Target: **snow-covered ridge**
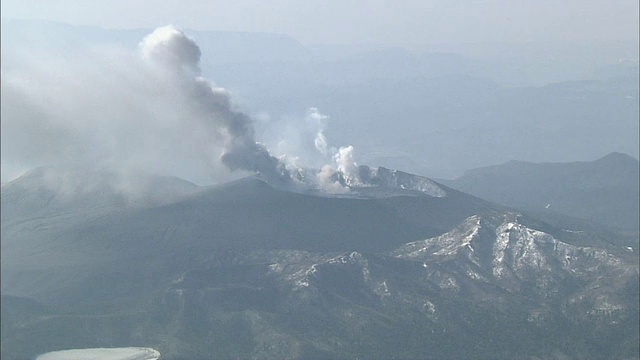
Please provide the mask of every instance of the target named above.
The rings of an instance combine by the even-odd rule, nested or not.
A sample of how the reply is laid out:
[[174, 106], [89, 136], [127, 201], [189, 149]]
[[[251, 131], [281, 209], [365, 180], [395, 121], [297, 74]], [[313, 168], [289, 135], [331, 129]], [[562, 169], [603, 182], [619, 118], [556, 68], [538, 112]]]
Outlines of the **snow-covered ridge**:
[[354, 182], [351, 186], [352, 188], [365, 187], [376, 187], [416, 191], [432, 197], [442, 197], [446, 196], [446, 192], [430, 179], [396, 170], [393, 170], [382, 167], [376, 168], [370, 168], [367, 166], [359, 166], [358, 171], [359, 182]]
[[474, 252], [471, 242], [476, 238], [481, 227], [481, 218], [475, 215], [468, 218], [462, 223], [451, 231], [437, 237], [408, 243], [394, 251], [393, 254], [397, 257], [409, 259], [422, 260], [433, 257], [446, 257], [456, 255], [460, 249], [467, 247]]
[[371, 197], [376, 198], [403, 195], [413, 196], [420, 195], [440, 198], [447, 195], [446, 191], [433, 181], [424, 177], [382, 167], [374, 168], [361, 164], [348, 173], [340, 171], [333, 172], [325, 182], [332, 184], [330, 188], [316, 182], [319, 174], [316, 169], [296, 169], [294, 176], [296, 186], [271, 181], [259, 175], [257, 176], [280, 190], [299, 192], [321, 196], [342, 197]]
[[[588, 271], [594, 266], [616, 266], [621, 260], [601, 249], [565, 243], [542, 231], [530, 228], [519, 222], [519, 215], [510, 213], [488, 219], [475, 215], [468, 218], [451, 231], [433, 238], [407, 243], [391, 253], [398, 258], [428, 262], [441, 262], [462, 256], [489, 272], [496, 279], [511, 277], [526, 278], [532, 270], [537, 273], [558, 270], [573, 272]], [[490, 255], [489, 259], [485, 258], [482, 264], [477, 255], [478, 250]]]
[[[400, 259], [421, 262], [425, 270], [425, 276], [442, 290], [457, 292], [464, 288], [472, 288], [481, 283], [499, 287], [510, 293], [525, 293], [529, 296], [538, 296], [546, 301], [564, 298], [571, 307], [595, 316], [628, 309], [627, 299], [610, 289], [625, 286], [629, 282], [637, 282], [638, 266], [633, 264], [604, 248], [571, 244], [562, 241], [550, 234], [527, 226], [521, 215], [513, 212], [483, 216], [472, 216], [463, 221], [454, 229], [437, 237], [408, 243], [389, 254]], [[587, 292], [566, 279], [577, 279], [581, 282], [590, 284]]]

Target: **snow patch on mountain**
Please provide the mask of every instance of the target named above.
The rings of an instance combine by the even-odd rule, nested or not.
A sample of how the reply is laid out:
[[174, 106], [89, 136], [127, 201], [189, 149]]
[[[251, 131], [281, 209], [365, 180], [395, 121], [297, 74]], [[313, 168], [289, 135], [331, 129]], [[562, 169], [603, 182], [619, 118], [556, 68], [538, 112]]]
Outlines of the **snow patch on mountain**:
[[[341, 268], [348, 268], [358, 273], [358, 277], [366, 284], [371, 283], [371, 274], [369, 268], [368, 260], [359, 252], [352, 252], [348, 254], [343, 254], [331, 257], [326, 257], [322, 256], [316, 259], [314, 263], [310, 264], [306, 263], [300, 264], [299, 268], [291, 272], [286, 278], [289, 283], [293, 284], [295, 289], [307, 288], [313, 284], [317, 279], [318, 274], [323, 270], [336, 267]], [[271, 264], [271, 271], [282, 272], [282, 266], [278, 264]]]
[[421, 259], [427, 260], [448, 258], [456, 255], [462, 249], [466, 248], [473, 252], [472, 242], [478, 235], [481, 225], [481, 218], [475, 215], [468, 218], [460, 225], [455, 228], [451, 231], [437, 237], [424, 240], [407, 243], [392, 253], [397, 257], [416, 260]]

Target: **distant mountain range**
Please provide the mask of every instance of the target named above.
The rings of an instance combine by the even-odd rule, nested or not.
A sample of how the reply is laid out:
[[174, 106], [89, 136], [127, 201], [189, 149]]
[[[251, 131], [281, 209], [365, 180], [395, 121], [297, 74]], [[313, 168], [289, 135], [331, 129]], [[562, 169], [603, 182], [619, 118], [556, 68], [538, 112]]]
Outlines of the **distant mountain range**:
[[[46, 168], [33, 171], [2, 187], [2, 359], [30, 359], [41, 353], [72, 348], [147, 347], [159, 350], [163, 359], [536, 359], [625, 359], [638, 357], [639, 324], [638, 250], [597, 234], [558, 227], [507, 207], [492, 203], [414, 175], [378, 169], [369, 187], [377, 191], [361, 191], [355, 196], [334, 196], [275, 188], [255, 176], [219, 186], [197, 187], [177, 179], [145, 176], [145, 196], [140, 198], [135, 175], [126, 187], [118, 186], [123, 178], [118, 175]], [[429, 192], [404, 189], [408, 184], [429, 184]]]
[[638, 160], [625, 154], [612, 153], [597, 160], [588, 162], [554, 163], [534, 163], [519, 161], [512, 161], [501, 165], [479, 168], [468, 171], [462, 176], [453, 180], [438, 180], [457, 189], [494, 202], [529, 211], [549, 221], [559, 217], [568, 217], [579, 218], [598, 223], [638, 236], [640, 192], [639, 182], [640, 170]]

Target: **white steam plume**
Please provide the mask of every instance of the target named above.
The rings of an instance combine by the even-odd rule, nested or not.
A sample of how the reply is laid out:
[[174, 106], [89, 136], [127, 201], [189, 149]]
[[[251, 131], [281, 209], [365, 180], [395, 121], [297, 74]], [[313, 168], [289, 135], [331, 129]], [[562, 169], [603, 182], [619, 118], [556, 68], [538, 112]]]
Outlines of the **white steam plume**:
[[344, 193], [349, 191], [349, 185], [358, 185], [360, 182], [358, 175], [358, 166], [355, 161], [354, 150], [353, 146], [349, 146], [337, 148], [329, 146], [328, 141], [324, 133], [328, 120], [328, 116], [321, 114], [317, 108], [310, 108], [307, 117], [307, 122], [314, 124], [316, 128], [316, 132], [314, 140], [314, 147], [325, 159], [332, 161], [328, 164], [324, 164], [316, 175], [316, 183], [320, 188], [329, 193]]
[[327, 156], [329, 155], [329, 151], [327, 139], [324, 133], [328, 116], [324, 115], [319, 112], [317, 108], [310, 108], [307, 117], [308, 121], [315, 123], [316, 127], [316, 135], [314, 141], [314, 146], [322, 155]]
[[357, 170], [358, 166], [355, 162], [354, 155], [354, 150], [353, 146], [348, 146], [346, 147], [341, 147], [334, 153], [333, 158], [337, 166], [337, 171], [341, 173], [349, 181], [357, 181]]

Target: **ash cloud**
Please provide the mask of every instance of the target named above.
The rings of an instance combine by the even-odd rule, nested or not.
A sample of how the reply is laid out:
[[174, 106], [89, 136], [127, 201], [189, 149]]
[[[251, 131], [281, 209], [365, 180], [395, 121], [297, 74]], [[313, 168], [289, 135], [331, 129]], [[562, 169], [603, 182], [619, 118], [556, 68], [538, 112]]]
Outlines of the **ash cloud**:
[[[332, 147], [324, 133], [330, 118], [311, 107], [303, 119], [297, 119], [284, 131], [264, 117], [260, 123], [236, 108], [228, 91], [215, 85], [201, 76], [200, 62], [201, 52], [197, 44], [176, 27], [168, 26], [157, 29], [142, 40], [135, 51], [113, 48], [95, 48], [86, 53], [30, 59], [20, 70], [3, 71], [2, 92], [2, 166], [53, 165], [48, 171], [31, 173], [31, 177], [50, 183], [49, 189], [64, 195], [113, 192], [137, 203], [142, 200], [160, 203], [168, 199], [172, 191], [177, 196], [195, 191], [193, 184], [167, 178], [161, 179], [156, 175], [172, 175], [197, 183], [221, 182], [253, 172], [275, 187], [292, 191], [324, 192], [330, 194], [360, 193], [362, 188], [379, 185], [423, 190], [431, 186], [422, 181], [402, 179], [402, 175], [383, 169], [373, 169], [357, 165], [353, 146]], [[257, 138], [256, 124], [267, 141], [277, 141], [274, 154]], [[150, 188], [161, 189], [158, 193], [148, 192]], [[267, 131], [260, 127], [274, 127]]]
[[69, 163], [98, 164], [103, 167], [142, 169], [149, 172], [182, 176], [198, 182], [219, 181], [231, 176], [230, 170], [258, 173], [269, 182], [290, 183], [291, 178], [285, 166], [257, 141], [251, 118], [233, 107], [230, 94], [200, 76], [200, 50], [196, 43], [174, 26], [160, 27], [143, 39], [135, 53], [117, 49], [95, 49], [81, 56], [32, 60], [24, 72], [3, 73], [2, 92], [2, 149], [3, 163], [37, 165]]
[[233, 110], [230, 94], [223, 89], [214, 88], [211, 83], [201, 77], [192, 77], [192, 74], [199, 74], [200, 50], [196, 43], [179, 30], [173, 27], [164, 27], [156, 30], [145, 38], [140, 46], [143, 57], [163, 66], [171, 75], [175, 73], [186, 86], [185, 91], [202, 114], [198, 118], [205, 122], [205, 126], [210, 132], [223, 140], [223, 152], [219, 158], [231, 171], [244, 170], [260, 174], [265, 179], [272, 182], [290, 182], [290, 176], [286, 169], [275, 157], [271, 156], [266, 147], [256, 141], [252, 119], [244, 113]]

